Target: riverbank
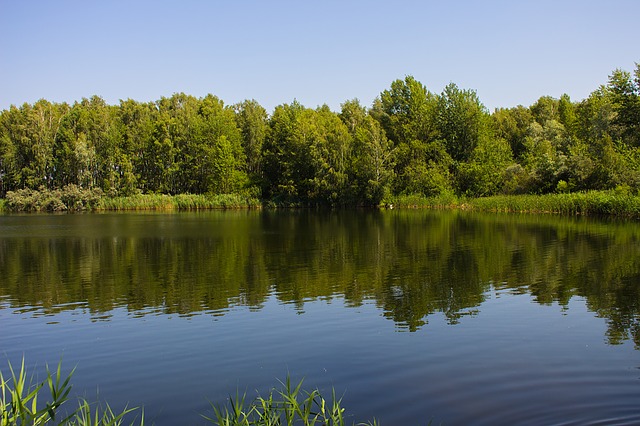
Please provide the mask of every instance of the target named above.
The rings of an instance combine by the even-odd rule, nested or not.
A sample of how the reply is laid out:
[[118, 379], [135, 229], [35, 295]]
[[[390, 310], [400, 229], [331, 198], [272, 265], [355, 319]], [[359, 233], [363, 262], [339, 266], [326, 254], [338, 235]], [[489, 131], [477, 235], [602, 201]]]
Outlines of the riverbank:
[[609, 216], [640, 219], [640, 196], [613, 191], [587, 191], [589, 192], [538, 195], [504, 195], [481, 198], [467, 198], [450, 195], [429, 198], [417, 196], [399, 196], [389, 202], [386, 207], [403, 208], [425, 208], [458, 209], [491, 212], [530, 213], [543, 213], [569, 215]]
[[90, 211], [159, 211], [211, 209], [244, 209], [261, 208], [262, 204], [258, 198], [250, 195], [236, 194], [220, 194], [216, 195], [194, 194], [180, 194], [176, 195], [156, 194], [137, 194], [129, 196], [109, 196], [98, 190], [84, 190], [72, 184], [59, 190], [51, 190], [43, 189], [37, 190], [25, 189], [7, 193], [7, 198], [0, 201], [0, 211], [7, 212], [67, 212]]
[[[264, 202], [255, 196], [239, 194], [220, 194], [216, 195], [190, 194], [167, 195], [163, 194], [139, 194], [128, 196], [114, 197], [108, 196], [99, 191], [84, 190], [70, 185], [60, 190], [21, 190], [8, 193], [7, 199], [0, 199], [0, 212], [54, 212], [77, 211], [158, 211], [224, 209], [242, 209], [279, 208], [278, 204], [271, 202]], [[617, 190], [571, 193], [535, 195], [502, 195], [480, 198], [459, 197], [453, 194], [447, 194], [434, 197], [425, 197], [421, 195], [398, 195], [384, 202], [380, 207], [391, 208], [411, 208], [456, 209], [491, 212], [560, 214], [567, 215], [611, 216], [636, 219], [640, 219], [640, 197]]]

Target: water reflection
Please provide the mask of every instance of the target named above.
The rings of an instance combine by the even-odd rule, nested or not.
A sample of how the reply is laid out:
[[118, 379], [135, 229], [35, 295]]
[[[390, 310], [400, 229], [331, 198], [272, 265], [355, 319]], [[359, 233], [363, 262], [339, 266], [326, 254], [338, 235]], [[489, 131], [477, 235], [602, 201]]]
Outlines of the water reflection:
[[640, 224], [545, 216], [490, 215], [461, 212], [405, 211], [358, 211], [336, 212], [296, 211], [259, 212], [221, 212], [162, 214], [125, 214], [0, 217], [0, 308], [12, 308], [17, 313], [39, 316], [74, 310], [88, 311], [95, 321], [109, 321], [111, 310], [123, 306], [134, 316], [177, 314], [183, 316], [198, 314], [221, 315], [238, 305], [260, 310], [271, 295], [303, 312], [305, 301], [338, 297], [354, 308], [370, 300], [401, 329], [413, 331], [425, 326], [433, 313], [443, 313], [451, 325], [464, 316], [477, 314], [490, 291], [531, 294], [537, 303], [567, 306], [572, 296], [584, 297], [589, 309], [608, 320], [607, 340], [612, 345], [631, 339], [640, 347]]

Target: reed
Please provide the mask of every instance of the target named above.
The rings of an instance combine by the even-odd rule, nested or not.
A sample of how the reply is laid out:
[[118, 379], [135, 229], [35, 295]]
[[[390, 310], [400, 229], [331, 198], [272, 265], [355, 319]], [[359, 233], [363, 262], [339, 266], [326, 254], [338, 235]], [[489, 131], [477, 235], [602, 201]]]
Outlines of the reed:
[[[318, 425], [337, 426], [342, 426], [346, 425], [345, 410], [342, 406], [342, 399], [336, 396], [335, 390], [332, 391], [330, 400], [325, 399], [318, 390], [306, 391], [302, 389], [303, 379], [295, 385], [288, 375], [284, 382], [280, 382], [281, 389], [272, 388], [266, 397], [259, 396], [252, 401], [247, 402], [245, 393], [241, 396], [237, 392], [235, 398], [230, 397], [227, 405], [222, 406], [212, 405], [213, 417], [202, 416], [214, 425], [223, 426], [291, 426], [295, 425], [310, 426]], [[377, 426], [378, 422], [374, 420], [366, 423], [356, 423], [362, 426]]]
[[542, 213], [548, 213], [569, 215], [611, 216], [636, 219], [640, 219], [640, 196], [630, 194], [624, 191], [610, 190], [606, 191], [596, 191], [535, 195], [499, 195], [481, 198], [459, 198], [452, 194], [445, 194], [434, 197], [428, 197], [413, 194], [396, 196], [382, 205], [386, 207], [405, 208], [458, 209], [493, 212]]
[[97, 210], [129, 211], [148, 210], [195, 210], [218, 209], [229, 209], [258, 208], [262, 205], [257, 198], [241, 195], [243, 194], [220, 194], [216, 195], [194, 194], [180, 194], [172, 196], [163, 194], [140, 194], [136, 195], [124, 197], [103, 198]]
[[456, 208], [460, 206], [462, 200], [452, 193], [444, 193], [439, 195], [428, 197], [421, 194], [402, 194], [391, 198], [387, 201], [383, 203], [383, 207], [400, 208]]
[[[61, 373], [61, 362], [59, 362], [56, 370], [52, 373], [47, 365], [46, 370], [47, 376], [44, 381], [35, 381], [33, 375], [28, 374], [23, 357], [19, 370], [14, 369], [10, 362], [8, 365], [10, 374], [6, 378], [0, 369], [0, 425], [5, 426], [31, 425], [36, 426], [50, 424], [81, 426], [121, 426], [126, 415], [138, 409], [136, 408], [126, 408], [120, 413], [115, 413], [107, 403], [104, 408], [100, 405], [92, 405], [84, 399], [79, 399], [79, 405], [70, 415], [60, 409], [69, 399], [69, 395], [72, 386], [70, 382], [75, 369], [65, 376]], [[130, 424], [144, 424], [144, 416], [139, 420], [133, 420]], [[45, 401], [40, 397], [49, 389], [49, 398]]]
[[[47, 378], [43, 381], [33, 381], [34, 376], [28, 374], [23, 358], [18, 371], [8, 362], [10, 375], [6, 378], [0, 370], [0, 426], [6, 426], [55, 424], [69, 426], [121, 426], [127, 420], [129, 425], [144, 425], [144, 411], [140, 418], [126, 419], [139, 408], [125, 408], [120, 412], [116, 412], [106, 403], [89, 403], [85, 398], [78, 398], [78, 407], [69, 414], [61, 409], [69, 400], [71, 389], [71, 379], [75, 370], [64, 376], [61, 371], [61, 361], [53, 373], [47, 365]], [[345, 409], [342, 405], [342, 398], [337, 397], [333, 388], [329, 399], [325, 399], [317, 388], [309, 392], [302, 388], [303, 380], [294, 385], [288, 376], [279, 388], [272, 388], [266, 397], [259, 396], [247, 403], [246, 395], [236, 394], [226, 405], [220, 406], [212, 404], [213, 417], [202, 415], [203, 419], [215, 425], [226, 426], [291, 426], [295, 425], [310, 426], [343, 426], [347, 424]], [[379, 426], [375, 419], [369, 422], [352, 424], [360, 426]], [[43, 400], [47, 388], [50, 394], [48, 400]]]
[[121, 197], [103, 197], [95, 210], [125, 211], [152, 210], [174, 210], [173, 197], [163, 194], [138, 194], [134, 195]]
[[640, 196], [619, 193], [615, 191], [590, 191], [586, 192], [560, 194], [495, 196], [468, 200], [466, 206], [474, 210], [484, 211], [505, 212], [551, 213], [570, 215], [588, 215], [613, 216], [637, 219], [640, 218]]

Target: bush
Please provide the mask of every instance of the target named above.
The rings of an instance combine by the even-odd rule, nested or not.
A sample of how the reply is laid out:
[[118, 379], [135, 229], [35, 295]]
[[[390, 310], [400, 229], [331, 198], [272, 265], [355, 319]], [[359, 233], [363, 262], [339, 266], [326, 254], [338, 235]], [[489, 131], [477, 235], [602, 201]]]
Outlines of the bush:
[[91, 210], [96, 209], [103, 196], [103, 192], [99, 188], [95, 189], [83, 189], [75, 185], [68, 185], [60, 190], [51, 190], [41, 187], [37, 190], [29, 189], [22, 189], [15, 191], [8, 191], [5, 203], [5, 207], [8, 211], [21, 212], [40, 212], [42, 211], [51, 212]]
[[63, 211], [67, 209], [60, 197], [59, 191], [50, 191], [42, 187], [39, 190], [25, 189], [7, 192], [6, 205], [7, 209], [11, 211], [27, 212], [38, 211], [47, 211], [52, 212], [59, 211]]

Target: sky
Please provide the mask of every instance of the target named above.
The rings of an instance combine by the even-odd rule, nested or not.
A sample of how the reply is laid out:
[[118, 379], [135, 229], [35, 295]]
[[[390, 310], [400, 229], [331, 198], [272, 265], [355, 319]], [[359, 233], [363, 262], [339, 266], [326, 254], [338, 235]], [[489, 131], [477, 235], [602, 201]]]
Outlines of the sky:
[[146, 103], [180, 92], [199, 97], [212, 93], [229, 105], [253, 98], [270, 112], [278, 105], [296, 100], [310, 109], [325, 104], [337, 112], [343, 102], [356, 98], [367, 107], [395, 80], [411, 75], [436, 94], [452, 81], [462, 89], [473, 89], [489, 111], [499, 107], [529, 106], [542, 96], [559, 97], [566, 92], [575, 102], [583, 99], [606, 82], [612, 71], [618, 68], [632, 72], [640, 58], [640, 0], [434, 1], [324, 0], [320, 1], [178, 0], [0, 0], [0, 110], [44, 98], [53, 102], [72, 102], [97, 95], [114, 105], [127, 98]]

